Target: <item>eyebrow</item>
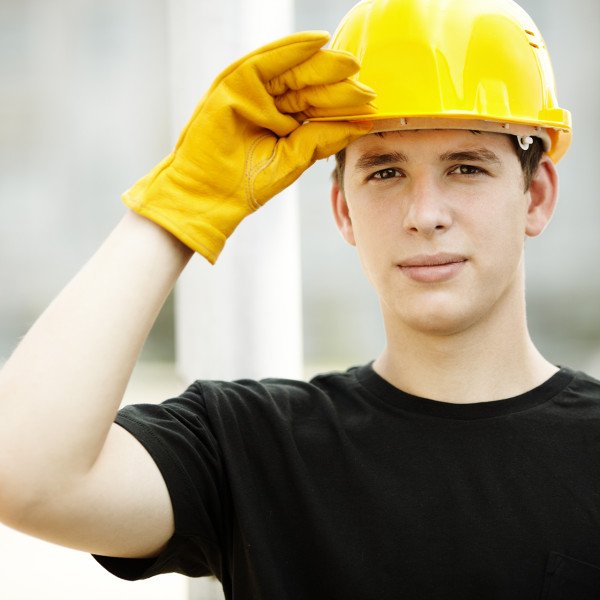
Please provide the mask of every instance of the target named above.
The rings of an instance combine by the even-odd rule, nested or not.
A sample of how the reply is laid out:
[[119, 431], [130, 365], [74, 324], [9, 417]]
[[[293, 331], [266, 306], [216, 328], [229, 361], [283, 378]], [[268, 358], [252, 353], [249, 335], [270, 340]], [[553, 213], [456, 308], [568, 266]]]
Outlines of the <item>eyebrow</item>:
[[441, 162], [475, 162], [497, 164], [501, 164], [500, 158], [493, 152], [484, 148], [477, 148], [477, 149], [453, 152], [447, 152], [439, 156]]
[[408, 162], [408, 158], [404, 153], [398, 152], [390, 152], [388, 153], [368, 153], [361, 156], [358, 160], [355, 166], [358, 170], [368, 170], [375, 167], [393, 163]]
[[[440, 162], [475, 162], [501, 165], [501, 159], [492, 151], [485, 148], [476, 148], [476, 149], [460, 151], [453, 151], [444, 153], [439, 156]], [[365, 154], [359, 158], [356, 164], [356, 169], [364, 171], [369, 170], [376, 167], [393, 163], [409, 162], [407, 155], [401, 152], [388, 152], [386, 153], [369, 153]]]

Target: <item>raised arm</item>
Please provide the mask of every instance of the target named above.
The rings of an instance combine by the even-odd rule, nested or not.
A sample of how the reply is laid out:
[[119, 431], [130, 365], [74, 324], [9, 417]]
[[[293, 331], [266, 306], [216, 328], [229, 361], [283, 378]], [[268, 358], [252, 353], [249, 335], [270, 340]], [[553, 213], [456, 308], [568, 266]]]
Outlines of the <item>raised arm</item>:
[[369, 126], [345, 123], [301, 123], [316, 111], [323, 115], [353, 109], [364, 115], [373, 94], [348, 79], [358, 68], [350, 56], [320, 49], [329, 37], [320, 31], [292, 35], [248, 55], [224, 71], [203, 98], [171, 154], [123, 196], [130, 210], [99, 250], [32, 327], [0, 373], [0, 520], [17, 529], [61, 544], [106, 555], [143, 557], [156, 554], [174, 533], [170, 499], [162, 477], [149, 455], [131, 435], [112, 424], [138, 355], [158, 313], [178, 277], [195, 250], [214, 263], [227, 238], [241, 220], [295, 180], [313, 161], [334, 153], [367, 131]]
[[[47, 309], [24, 338], [0, 373], [0, 517], [9, 525], [55, 542], [91, 550], [106, 547], [94, 522], [103, 511], [107, 519], [114, 518], [122, 503], [132, 502], [120, 482], [128, 469], [136, 486], [146, 486], [146, 497], [164, 511], [158, 538], [168, 535], [170, 526], [168, 495], [152, 465], [145, 463], [144, 450], [127, 434], [114, 426], [114, 442], [121, 450], [98, 478], [99, 458], [138, 355], [159, 311], [192, 252], [167, 232], [148, 220], [129, 211], [98, 251]], [[104, 537], [114, 536], [115, 530], [105, 521]], [[130, 469], [135, 466], [142, 470], [137, 474]], [[158, 543], [149, 539], [150, 547]]]

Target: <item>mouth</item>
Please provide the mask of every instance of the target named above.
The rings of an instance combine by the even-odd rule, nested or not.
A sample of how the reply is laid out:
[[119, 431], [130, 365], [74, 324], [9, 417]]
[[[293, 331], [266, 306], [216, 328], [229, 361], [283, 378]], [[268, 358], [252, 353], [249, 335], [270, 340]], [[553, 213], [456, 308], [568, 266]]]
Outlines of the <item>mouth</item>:
[[457, 254], [443, 253], [429, 255], [418, 255], [405, 259], [398, 264], [399, 269], [412, 280], [423, 283], [433, 283], [445, 281], [451, 279], [461, 272], [468, 260], [465, 256]]

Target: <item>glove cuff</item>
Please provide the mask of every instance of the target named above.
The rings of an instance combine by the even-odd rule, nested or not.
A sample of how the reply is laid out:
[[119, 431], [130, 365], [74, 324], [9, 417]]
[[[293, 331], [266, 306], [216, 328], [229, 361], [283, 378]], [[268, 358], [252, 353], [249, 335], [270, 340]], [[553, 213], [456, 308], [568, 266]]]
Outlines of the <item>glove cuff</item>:
[[206, 221], [201, 212], [190, 212], [190, 201], [178, 198], [178, 194], [170, 194], [159, 189], [161, 186], [151, 186], [155, 179], [170, 158], [167, 158], [150, 173], [141, 179], [122, 195], [122, 200], [126, 206], [138, 214], [154, 222], [169, 232], [191, 249], [205, 257], [211, 264], [215, 263], [223, 248], [228, 236], [235, 227], [235, 224], [227, 235]]

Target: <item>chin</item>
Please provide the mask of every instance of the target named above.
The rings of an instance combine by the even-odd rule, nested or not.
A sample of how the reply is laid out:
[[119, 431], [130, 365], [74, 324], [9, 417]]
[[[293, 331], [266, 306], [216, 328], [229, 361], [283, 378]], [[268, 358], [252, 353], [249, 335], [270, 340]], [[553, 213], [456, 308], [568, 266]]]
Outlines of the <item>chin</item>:
[[481, 319], [482, 315], [464, 306], [457, 306], [456, 302], [446, 302], [440, 305], [436, 303], [429, 305], [425, 302], [413, 307], [409, 312], [405, 305], [395, 312], [395, 318], [405, 327], [422, 334], [439, 337], [446, 337], [460, 334], [470, 329]]
[[461, 334], [471, 328], [473, 321], [462, 319], [441, 318], [439, 319], [432, 318], [427, 321], [423, 320], [410, 324], [411, 328], [415, 331], [433, 337], [449, 337]]

